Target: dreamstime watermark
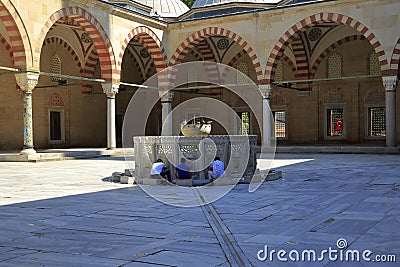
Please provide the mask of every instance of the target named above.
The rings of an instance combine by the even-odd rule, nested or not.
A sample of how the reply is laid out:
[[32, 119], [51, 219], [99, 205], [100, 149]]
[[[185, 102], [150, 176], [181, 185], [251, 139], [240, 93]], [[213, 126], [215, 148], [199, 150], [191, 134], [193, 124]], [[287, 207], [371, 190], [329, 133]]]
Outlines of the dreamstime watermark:
[[[236, 107], [246, 110], [250, 115], [249, 119], [254, 128], [258, 125], [256, 132], [260, 132], [263, 140], [263, 132], [270, 132], [273, 127], [273, 116], [261, 89], [245, 74], [227, 65], [209, 62], [189, 62], [167, 68], [148, 79], [133, 95], [126, 110], [123, 126], [122, 137], [122, 142], [125, 154], [125, 160], [129, 169], [149, 169], [156, 159], [155, 155], [160, 156], [172, 166], [177, 166], [184, 157], [192, 172], [198, 173], [206, 171], [216, 155], [217, 151], [221, 151], [211, 138], [206, 138], [199, 143], [196, 148], [186, 146], [177, 142], [184, 139], [179, 137], [182, 122], [197, 118], [212, 122], [231, 140], [226, 142], [230, 147], [224, 150], [232, 152], [225, 154], [229, 157], [225, 162], [227, 170], [234, 170], [235, 177], [244, 178], [250, 153], [249, 137], [241, 136], [242, 143], [238, 144], [233, 141], [243, 126]], [[138, 183], [140, 187], [150, 196], [164, 203], [176, 206], [185, 207], [199, 206], [216, 201], [231, 191], [239, 180], [223, 186], [200, 186], [195, 188], [178, 186], [152, 186]], [[154, 130], [160, 117], [162, 121], [160, 143], [145, 146], [138, 152], [135, 147], [136, 156], [141, 156], [141, 163], [147, 166], [135, 166], [135, 161], [131, 153], [134, 137], [140, 136], [158, 135], [150, 128], [151, 124]], [[276, 141], [268, 136], [269, 144], [261, 143], [261, 149], [264, 158], [271, 164], [275, 154]], [[265, 178], [258, 174], [251, 178], [249, 186], [249, 192], [255, 192], [263, 182]], [[181, 151], [176, 152], [170, 143], [173, 138], [177, 138], [175, 144]]]
[[392, 254], [374, 254], [371, 250], [367, 249], [366, 250], [348, 249], [348, 243], [346, 239], [342, 238], [337, 240], [335, 248], [330, 247], [326, 249], [319, 251], [312, 249], [298, 250], [294, 249], [289, 251], [283, 249], [279, 250], [269, 249], [266, 244], [263, 249], [258, 251], [257, 256], [258, 260], [265, 262], [265, 261], [274, 262], [272, 261], [287, 262], [322, 262], [326, 260], [337, 262], [337, 261], [344, 262], [396, 262], [396, 255]]

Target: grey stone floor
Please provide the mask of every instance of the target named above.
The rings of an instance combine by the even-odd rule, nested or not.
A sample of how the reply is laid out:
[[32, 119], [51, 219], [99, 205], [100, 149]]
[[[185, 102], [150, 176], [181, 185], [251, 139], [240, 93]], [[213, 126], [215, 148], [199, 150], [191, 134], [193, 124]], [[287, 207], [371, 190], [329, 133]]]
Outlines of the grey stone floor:
[[[121, 171], [126, 168], [123, 158], [104, 158], [100, 159], [33, 163], [0, 163], [0, 266], [230, 266], [216, 235], [201, 208], [177, 208], [160, 203], [145, 194], [139, 187], [115, 184], [102, 181], [114, 171]], [[279, 154], [274, 162], [275, 168], [283, 171], [284, 179], [266, 183], [256, 193], [248, 193], [248, 185], [239, 185], [226, 196], [212, 205], [245, 256], [249, 266], [399, 266], [393, 263], [330, 261], [328, 255], [318, 262], [298, 261], [280, 262], [275, 254], [272, 262], [269, 258], [264, 262], [257, 259], [257, 253], [267, 245], [269, 250], [299, 251], [314, 250], [318, 253], [330, 247], [337, 250], [336, 241], [342, 237], [348, 242], [348, 249], [361, 251], [369, 249], [373, 252], [371, 259], [378, 255], [395, 255], [398, 263], [400, 259], [400, 155], [383, 155]]]

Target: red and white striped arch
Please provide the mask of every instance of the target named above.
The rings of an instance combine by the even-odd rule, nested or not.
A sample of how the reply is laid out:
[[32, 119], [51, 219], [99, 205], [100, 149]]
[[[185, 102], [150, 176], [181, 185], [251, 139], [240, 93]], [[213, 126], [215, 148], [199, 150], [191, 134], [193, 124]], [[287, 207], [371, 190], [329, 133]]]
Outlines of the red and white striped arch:
[[284, 54], [283, 59], [286, 63], [291, 69], [294, 74], [296, 73], [296, 67], [292, 60], [286, 55], [285, 56]]
[[93, 78], [94, 76], [96, 66], [99, 60], [99, 57], [95, 49], [92, 49], [91, 52], [87, 58], [84, 65], [83, 72], [83, 76], [87, 78]]
[[[301, 36], [297, 36], [292, 42], [292, 46], [293, 54], [295, 58], [296, 69], [295, 74], [295, 79], [298, 80], [304, 80], [309, 79], [309, 64], [306, 52], [306, 48], [302, 39]], [[309, 82], [298, 82], [297, 84], [296, 82], [296, 87], [301, 90], [307, 90], [311, 87], [310, 86]]]
[[348, 36], [334, 43], [327, 48], [322, 52], [314, 63], [313, 63], [310, 74], [310, 78], [314, 78], [317, 70], [318, 70], [319, 66], [324, 59], [334, 50], [340, 46], [349, 42], [361, 40], [366, 40], [366, 38], [364, 36], [360, 35], [351, 35], [353, 36]]
[[387, 74], [396, 75], [400, 75], [400, 37], [396, 44], [393, 52], [391, 61], [389, 73]]
[[207, 40], [208, 39], [203, 39], [197, 46], [198, 49], [202, 56], [204, 61], [216, 62], [216, 60], [213, 52]]
[[[213, 62], [217, 62], [217, 61], [213, 52], [207, 39], [203, 39], [197, 46], [197, 47], [203, 58], [203, 61]], [[214, 64], [206, 64], [205, 69], [208, 75], [210, 82], [214, 83], [218, 83], [219, 77], [219, 72], [217, 66]]]
[[[230, 61], [228, 64], [228, 66], [233, 67], [238, 63], [238, 61], [247, 53], [243, 50], [242, 50], [236, 54]], [[224, 82], [226, 78], [229, 71], [229, 69], [228, 68], [224, 68], [224, 71], [222, 75], [222, 79]]]
[[48, 37], [50, 38], [46, 38], [43, 44], [43, 46], [45, 46], [49, 44], [56, 44], [61, 46], [65, 48], [67, 52], [69, 52], [77, 66], [81, 75], [83, 72], [83, 68], [78, 56], [75, 51], [71, 46], [70, 44], [69, 44], [64, 40], [58, 37]]
[[[45, 23], [38, 38], [39, 44], [42, 44], [50, 28], [61, 19], [66, 19], [71, 20], [84, 30], [88, 34], [92, 41], [99, 57], [101, 69], [101, 77], [106, 80], [112, 82], [119, 82], [119, 74], [116, 68], [114, 52], [110, 41], [105, 30], [97, 19], [87, 11], [79, 7], [73, 6], [72, 7], [62, 8], [50, 16]], [[35, 51], [37, 60], [39, 59], [40, 51]]]
[[[9, 55], [11, 60], [14, 62], [12, 47], [11, 46], [8, 42], [4, 37], [0, 35], [0, 41], [3, 45]], [[15, 66], [15, 63], [12, 64]]]
[[134, 49], [135, 48], [127, 48], [125, 53], [127, 53], [127, 55], [135, 65], [138, 71], [139, 70], [140, 72], [141, 82], [144, 82], [145, 78], [145, 72], [146, 72], [143, 60], [140, 59], [140, 57]]
[[162, 43], [156, 34], [152, 30], [147, 27], [143, 26], [139, 26], [130, 32], [125, 39], [121, 48], [121, 52], [119, 55], [118, 62], [117, 66], [119, 70], [121, 69], [123, 56], [126, 49], [130, 41], [134, 38], [142, 44], [147, 50], [151, 58], [152, 58], [157, 71], [158, 73], [166, 68], [166, 61], [167, 59], [164, 47], [163, 47]]
[[261, 66], [258, 58], [255, 51], [247, 41], [243, 38], [237, 34], [229, 30], [217, 27], [207, 27], [192, 34], [183, 41], [175, 51], [171, 58], [170, 62], [170, 66], [176, 65], [182, 62], [185, 57], [192, 49], [206, 38], [213, 36], [223, 36], [229, 38], [234, 41], [238, 43], [246, 52], [249, 56], [252, 62], [256, 72], [257, 76], [258, 83], [262, 82], [263, 76]]
[[144, 77], [144, 80], [146, 80], [152, 76], [156, 73], [155, 68], [155, 66], [153, 62], [150, 64], [148, 64], [146, 73]]
[[[242, 50], [239, 52], [229, 61], [228, 66], [233, 67], [240, 61], [242, 57], [246, 55], [246, 51]], [[294, 65], [290, 59], [285, 54], [284, 59], [291, 68], [294, 74], [296, 71], [296, 69]], [[229, 69], [225, 68], [224, 67], [224, 72], [222, 75], [222, 80], [226, 80], [225, 79], [227, 76]]]
[[194, 56], [192, 57], [194, 57], [196, 61], [203, 61], [203, 58], [201, 54], [193, 50], [191, 50], [190, 54]]
[[[86, 59], [84, 64], [83, 71], [83, 77], [88, 78], [93, 78], [95, 73], [96, 66], [99, 60], [98, 53], [97, 55], [96, 49], [92, 49], [89, 55]], [[82, 86], [82, 94], [91, 94], [93, 86], [94, 85], [88, 84]]]
[[9, 41], [10, 48], [13, 56], [14, 67], [18, 68], [23, 69], [31, 68], [32, 57], [32, 53], [27, 36], [28, 36], [23, 23], [19, 15], [11, 1], [7, 0], [0, 0], [0, 20], [3, 24], [7, 33]]
[[289, 30], [285, 32], [275, 45], [272, 50], [271, 54], [269, 55], [265, 73], [265, 83], [271, 83], [274, 79], [277, 64], [288, 44], [298, 36], [298, 34], [313, 26], [326, 22], [333, 22], [348, 26], [360, 32], [371, 44], [378, 56], [382, 72], [383, 73], [387, 72], [388, 64], [384, 50], [381, 44], [373, 32], [361, 23], [353, 18], [340, 14], [322, 12], [324, 13], [319, 13], [306, 18], [293, 25]]
[[239, 52], [230, 60], [230, 63], [229, 61], [228, 66], [234, 67], [233, 66], [245, 55], [245, 51], [243, 50]]

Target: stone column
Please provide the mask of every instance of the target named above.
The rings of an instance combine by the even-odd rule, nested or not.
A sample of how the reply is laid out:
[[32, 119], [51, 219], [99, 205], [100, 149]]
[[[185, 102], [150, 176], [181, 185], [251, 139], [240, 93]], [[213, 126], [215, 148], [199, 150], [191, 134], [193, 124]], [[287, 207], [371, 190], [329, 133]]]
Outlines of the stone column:
[[259, 85], [259, 88], [263, 97], [263, 116], [262, 137], [262, 146], [266, 148], [271, 147], [272, 143], [271, 141], [272, 135], [272, 124], [273, 126], [270, 107], [270, 99], [271, 95], [272, 87], [271, 85]]
[[159, 91], [159, 95], [161, 99], [162, 109], [162, 127], [165, 128], [161, 131], [161, 135], [167, 136], [171, 136], [173, 135], [172, 122], [172, 115], [173, 114], [169, 115], [172, 111], [172, 103], [173, 95], [174, 95], [172, 91]]
[[17, 74], [15, 75], [18, 86], [21, 88], [23, 95], [23, 118], [24, 126], [23, 130], [24, 142], [23, 148], [20, 154], [35, 154], [33, 139], [33, 118], [32, 97], [32, 93], [38, 82], [39, 76], [38, 74], [31, 74], [25, 73], [23, 74]]
[[115, 101], [115, 97], [118, 92], [119, 86], [119, 84], [116, 84], [109, 83], [105, 84], [102, 84], [103, 90], [107, 97], [107, 149], [115, 149], [116, 147], [116, 120]]
[[386, 104], [385, 102], [386, 110], [386, 146], [393, 147], [397, 145], [396, 136], [396, 89], [398, 82], [397, 76], [389, 76], [387, 77], [382, 77], [386, 92]]

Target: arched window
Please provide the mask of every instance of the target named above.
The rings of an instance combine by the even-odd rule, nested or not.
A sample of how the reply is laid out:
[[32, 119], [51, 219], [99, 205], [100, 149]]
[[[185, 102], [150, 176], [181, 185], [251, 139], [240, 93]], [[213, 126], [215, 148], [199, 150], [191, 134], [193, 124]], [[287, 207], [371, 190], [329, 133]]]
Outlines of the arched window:
[[284, 81], [283, 63], [282, 61], [279, 61], [276, 68], [275, 77], [275, 82], [280, 82]]
[[243, 76], [241, 73], [237, 73], [237, 83], [240, 84], [244, 84], [248, 83], [247, 80], [247, 78], [249, 74], [249, 67], [246, 62], [241, 62], [237, 64], [237, 70], [238, 70], [244, 74]]
[[370, 53], [369, 60], [369, 74], [372, 75], [380, 75], [381, 73], [380, 64], [378, 56], [375, 51], [374, 51]]
[[[61, 74], [61, 60], [56, 53], [55, 53], [51, 59], [50, 65], [51, 67], [51, 73], [57, 74]], [[57, 81], [61, 80], [61, 77], [51, 77], [52, 82], [53, 81]]]
[[342, 59], [341, 55], [337, 54], [338, 53], [334, 53], [328, 57], [328, 78], [338, 78], [342, 77]]

